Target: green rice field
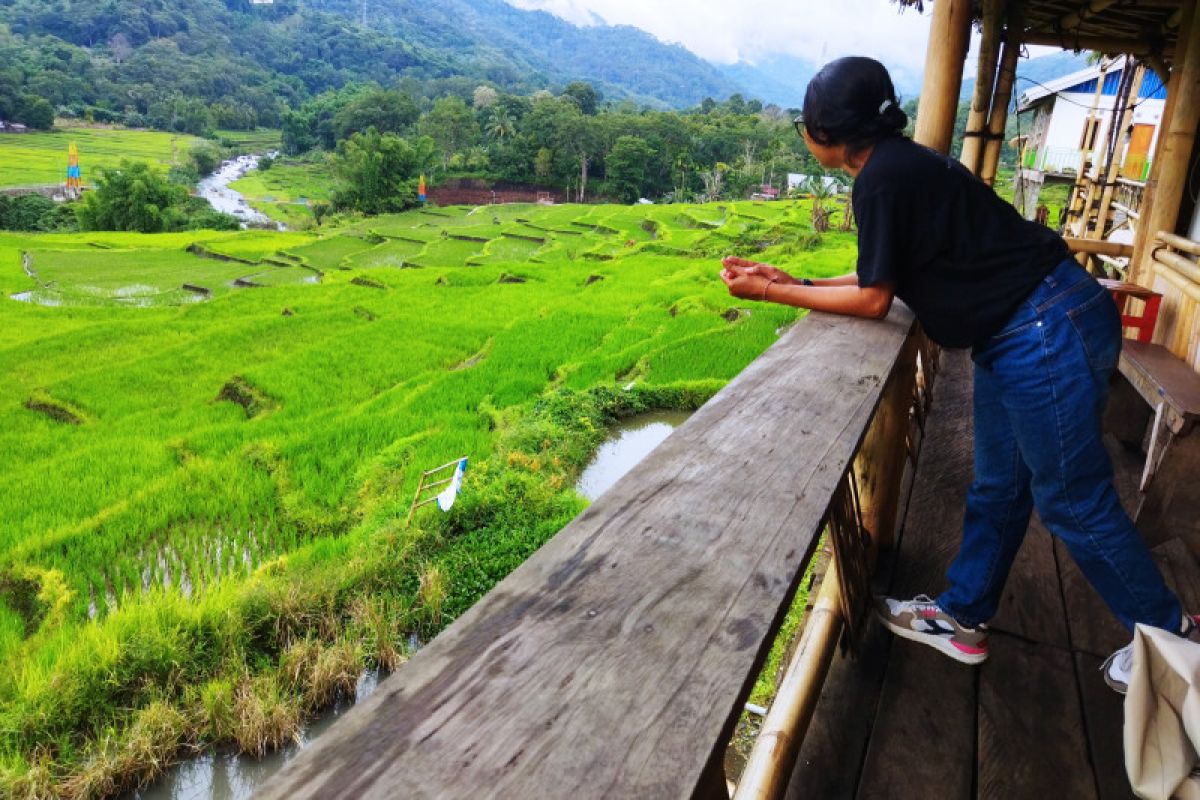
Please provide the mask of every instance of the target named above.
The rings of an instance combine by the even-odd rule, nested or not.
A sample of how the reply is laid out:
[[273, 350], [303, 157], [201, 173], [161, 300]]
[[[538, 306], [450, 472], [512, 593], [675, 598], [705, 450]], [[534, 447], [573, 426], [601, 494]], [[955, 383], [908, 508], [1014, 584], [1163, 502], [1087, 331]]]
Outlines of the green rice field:
[[65, 181], [69, 144], [76, 143], [84, 184], [91, 184], [97, 168], [116, 168], [122, 159], [151, 162], [164, 169], [185, 159], [193, 145], [203, 140], [184, 134], [81, 126], [63, 128], [48, 132], [34, 132], [23, 134], [0, 134], [0, 188], [10, 187], [60, 184]]
[[[795, 310], [731, 299], [717, 276], [722, 255], [745, 254], [815, 278], [853, 270], [854, 234], [811, 234], [808, 204], [736, 202], [703, 206], [507, 206], [431, 209], [369, 219], [326, 232], [0, 235], [0, 492], [0, 796], [104, 796], [152, 775], [188, 742], [260, 751], [288, 740], [308, 712], [329, 702], [365, 664], [392, 668], [402, 661], [409, 636], [427, 638], [453, 619], [583, 508], [573, 482], [614, 419], [646, 409], [697, 407], [774, 341]], [[420, 473], [465, 455], [471, 464], [461, 498], [449, 515], [425, 508], [405, 525]]]

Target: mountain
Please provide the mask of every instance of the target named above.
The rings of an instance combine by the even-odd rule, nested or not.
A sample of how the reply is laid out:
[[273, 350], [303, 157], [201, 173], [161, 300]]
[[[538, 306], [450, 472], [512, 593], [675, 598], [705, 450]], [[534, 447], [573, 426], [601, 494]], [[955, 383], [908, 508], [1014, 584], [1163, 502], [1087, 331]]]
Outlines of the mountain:
[[[789, 55], [777, 54], [765, 57], [753, 64], [744, 61], [720, 67], [721, 71], [731, 80], [743, 86], [747, 97], [752, 97], [787, 108], [798, 108], [802, 105], [805, 88], [812, 77], [828, 59], [820, 60], [811, 60]], [[902, 103], [916, 97], [921, 89], [921, 76], [896, 65], [887, 65]]]
[[57, 112], [180, 130], [179, 119], [195, 115], [197, 102], [215, 113], [219, 127], [278, 126], [284, 111], [321, 92], [371, 80], [387, 86], [406, 79], [406, 89], [432, 97], [453, 93], [469, 98], [474, 87], [484, 82], [517, 93], [559, 89], [576, 80], [590, 82], [607, 100], [628, 100], [660, 108], [696, 106], [705, 97], [722, 99], [743, 89], [712, 65], [678, 45], [666, 45], [644, 32], [630, 27], [595, 25], [580, 28], [544, 12], [518, 9], [500, 0], [249, 0], [0, 0], [0, 118], [17, 119], [43, 99]]
[[[1069, 51], [1062, 51], [1038, 57], [1019, 60], [1013, 94], [1014, 102], [1021, 93], [1038, 84], [1043, 84], [1055, 79], [1086, 68], [1091, 54], [1087, 52], [1076, 53]], [[960, 96], [960, 102], [969, 102], [974, 91], [975, 76], [964, 79]]]
[[[436, 51], [451, 61], [459, 73], [489, 78], [501, 84], [541, 84], [547, 89], [577, 80], [589, 81], [609, 99], [628, 98], [661, 106], [683, 107], [698, 104], [704, 97], [724, 98], [742, 88], [712, 65], [680, 46], [662, 43], [648, 33], [629, 26], [590, 25], [582, 28], [543, 11], [522, 10], [500, 0], [367, 0], [365, 19], [370, 30]], [[348, 19], [363, 19], [364, 0], [306, 0], [309, 9], [336, 14]]]

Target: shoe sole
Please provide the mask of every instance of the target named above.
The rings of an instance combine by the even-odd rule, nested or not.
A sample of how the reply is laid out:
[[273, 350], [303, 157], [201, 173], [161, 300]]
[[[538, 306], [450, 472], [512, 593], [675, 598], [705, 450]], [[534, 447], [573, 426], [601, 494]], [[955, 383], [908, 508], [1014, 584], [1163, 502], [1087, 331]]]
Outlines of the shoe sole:
[[949, 639], [921, 633], [896, 625], [886, 618], [879, 616], [883, 624], [897, 636], [928, 646], [961, 663], [972, 665], [977, 665], [987, 660], [989, 654], [970, 654], [960, 651]]

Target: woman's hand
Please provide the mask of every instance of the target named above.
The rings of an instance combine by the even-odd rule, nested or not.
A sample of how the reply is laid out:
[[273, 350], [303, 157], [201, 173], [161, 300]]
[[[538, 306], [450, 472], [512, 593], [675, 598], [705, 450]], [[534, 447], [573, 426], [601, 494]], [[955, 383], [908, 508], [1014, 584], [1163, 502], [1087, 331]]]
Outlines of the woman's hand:
[[730, 256], [722, 259], [722, 265], [728, 270], [732, 268], [738, 268], [751, 275], [758, 275], [779, 284], [797, 284], [801, 282], [784, 271], [767, 264], [752, 261], [738, 257]]
[[777, 282], [759, 273], [752, 267], [744, 267], [723, 262], [724, 267], [720, 274], [721, 279], [727, 287], [730, 294], [736, 298], [764, 301], [764, 296], [769, 285]]

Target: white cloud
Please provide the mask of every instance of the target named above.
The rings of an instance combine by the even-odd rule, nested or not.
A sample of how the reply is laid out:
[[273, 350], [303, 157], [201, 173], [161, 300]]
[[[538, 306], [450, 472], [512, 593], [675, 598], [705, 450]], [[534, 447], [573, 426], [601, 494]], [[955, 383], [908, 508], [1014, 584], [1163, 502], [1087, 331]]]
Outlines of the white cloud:
[[767, 55], [784, 53], [818, 63], [848, 54], [869, 54], [895, 68], [919, 74], [923, 67], [929, 23], [927, 10], [924, 16], [911, 9], [901, 13], [897, 5], [884, 0], [678, 0], [508, 0], [518, 7], [544, 10], [580, 25], [590, 24], [594, 14], [610, 24], [628, 24], [646, 30], [664, 42], [679, 43], [704, 58], [719, 63], [754, 62]]

